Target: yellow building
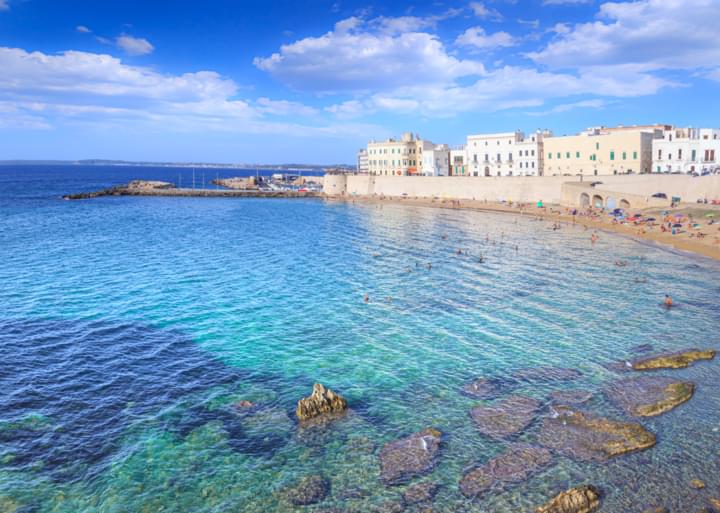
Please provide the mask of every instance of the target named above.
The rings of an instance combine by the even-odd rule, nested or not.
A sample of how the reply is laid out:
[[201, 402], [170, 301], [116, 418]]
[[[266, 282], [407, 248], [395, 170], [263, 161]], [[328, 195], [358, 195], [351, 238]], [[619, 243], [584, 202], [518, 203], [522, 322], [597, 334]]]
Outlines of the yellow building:
[[424, 140], [408, 132], [403, 134], [399, 140], [392, 138], [381, 142], [371, 141], [367, 146], [368, 172], [373, 175], [399, 176], [423, 174], [423, 152], [432, 150], [436, 147], [432, 142]]
[[595, 176], [640, 173], [650, 173], [652, 169], [652, 141], [662, 136], [665, 125], [606, 128], [602, 127], [589, 129], [578, 135], [570, 136], [548, 137], [544, 138], [544, 176]]

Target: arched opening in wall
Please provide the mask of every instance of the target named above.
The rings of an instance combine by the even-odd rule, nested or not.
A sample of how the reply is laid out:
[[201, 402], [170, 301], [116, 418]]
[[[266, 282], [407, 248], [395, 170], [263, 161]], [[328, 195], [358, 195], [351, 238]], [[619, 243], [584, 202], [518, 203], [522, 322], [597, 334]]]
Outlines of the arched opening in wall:
[[603, 199], [602, 196], [598, 195], [594, 195], [592, 201], [592, 206], [595, 208], [602, 209], [604, 205]]
[[590, 204], [590, 196], [586, 193], [582, 193], [580, 196], [580, 203], [581, 207], [585, 208], [589, 206]]
[[620, 208], [625, 209], [629, 209], [630, 207], [630, 202], [625, 199], [621, 199], [619, 205]]
[[606, 205], [609, 210], [613, 210], [616, 208], [617, 204], [616, 199], [613, 197], [608, 197], [606, 200]]
[[485, 167], [484, 172], [486, 177], [489, 177], [490, 175], [490, 169], [489, 167]]

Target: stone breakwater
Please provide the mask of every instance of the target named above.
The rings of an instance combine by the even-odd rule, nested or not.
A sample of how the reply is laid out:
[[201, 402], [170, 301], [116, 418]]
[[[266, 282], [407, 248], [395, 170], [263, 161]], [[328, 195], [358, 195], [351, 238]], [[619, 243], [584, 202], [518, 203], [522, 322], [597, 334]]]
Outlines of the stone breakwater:
[[107, 196], [151, 196], [174, 197], [224, 197], [247, 198], [304, 198], [323, 197], [322, 193], [313, 192], [279, 191], [243, 190], [231, 189], [199, 189], [177, 188], [172, 184], [167, 182], [144, 181], [138, 180], [126, 184], [95, 191], [63, 195], [63, 199], [72, 200], [90, 199]]

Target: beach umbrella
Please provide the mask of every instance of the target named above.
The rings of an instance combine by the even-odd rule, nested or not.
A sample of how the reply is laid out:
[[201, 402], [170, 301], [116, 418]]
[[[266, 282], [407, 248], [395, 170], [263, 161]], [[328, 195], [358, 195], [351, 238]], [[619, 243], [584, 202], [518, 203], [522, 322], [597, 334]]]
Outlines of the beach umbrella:
[[677, 223], [672, 225], [673, 228], [682, 228], [683, 225], [679, 223]]
[[656, 219], [652, 217], [646, 219], [647, 222], [656, 221]]
[[680, 218], [684, 217], [683, 214], [678, 214], [680, 213], [674, 215], [675, 218]]

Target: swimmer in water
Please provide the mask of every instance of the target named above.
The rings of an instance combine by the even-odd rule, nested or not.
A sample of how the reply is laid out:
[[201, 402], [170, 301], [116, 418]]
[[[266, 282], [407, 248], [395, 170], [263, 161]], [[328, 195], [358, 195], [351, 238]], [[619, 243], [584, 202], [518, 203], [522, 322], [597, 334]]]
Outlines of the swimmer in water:
[[364, 296], [364, 303], [369, 303], [369, 294], [366, 293]]
[[430, 270], [432, 269], [432, 264], [430, 263], [427, 264], [427, 269]]
[[663, 303], [665, 307], [669, 308], [673, 306], [673, 301], [670, 295], [666, 294], [664, 299]]

